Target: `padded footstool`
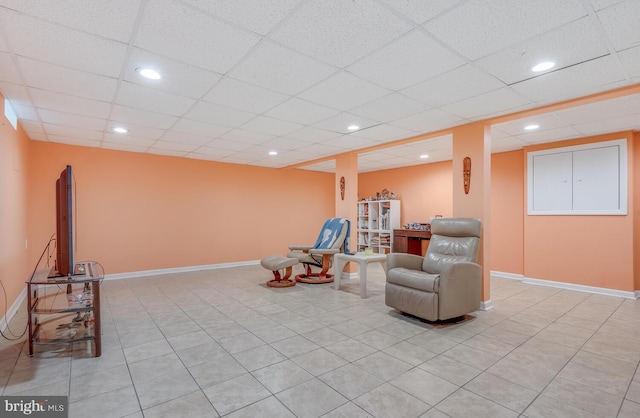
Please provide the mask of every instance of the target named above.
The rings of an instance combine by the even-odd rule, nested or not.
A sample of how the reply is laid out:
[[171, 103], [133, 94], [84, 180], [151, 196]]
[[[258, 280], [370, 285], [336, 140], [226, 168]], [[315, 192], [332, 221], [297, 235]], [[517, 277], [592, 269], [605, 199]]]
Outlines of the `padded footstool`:
[[[288, 279], [292, 273], [292, 267], [299, 262], [297, 258], [290, 258], [279, 255], [273, 255], [263, 258], [260, 263], [263, 267], [273, 272], [274, 276], [274, 280], [268, 281], [267, 285], [271, 287], [288, 287], [296, 285], [296, 281]], [[284, 270], [284, 277], [281, 277], [280, 270]]]

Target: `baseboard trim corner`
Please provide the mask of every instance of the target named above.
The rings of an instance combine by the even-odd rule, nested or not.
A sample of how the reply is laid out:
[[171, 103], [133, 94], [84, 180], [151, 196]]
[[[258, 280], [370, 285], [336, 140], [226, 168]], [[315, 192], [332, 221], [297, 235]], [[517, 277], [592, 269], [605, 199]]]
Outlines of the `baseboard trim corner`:
[[9, 308], [4, 316], [0, 320], [0, 329], [4, 335], [6, 330], [7, 332], [8, 325], [17, 313], [25, 300], [27, 296], [27, 287], [25, 286], [14, 302]]
[[506, 272], [496, 271], [490, 271], [490, 275], [492, 276], [509, 279], [516, 280], [523, 280], [524, 276], [521, 274], [510, 273]]
[[480, 308], [481, 309], [479, 310], [486, 311], [490, 310], [494, 308], [494, 306], [491, 300], [490, 299], [486, 301], [481, 301]]

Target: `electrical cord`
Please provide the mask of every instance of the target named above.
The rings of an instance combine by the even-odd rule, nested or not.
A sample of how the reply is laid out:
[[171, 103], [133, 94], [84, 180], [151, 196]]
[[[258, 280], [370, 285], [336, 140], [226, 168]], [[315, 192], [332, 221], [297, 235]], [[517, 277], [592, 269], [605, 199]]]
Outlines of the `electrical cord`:
[[[7, 318], [8, 308], [8, 302], [7, 293], [5, 287], [0, 279], [0, 287], [2, 287], [3, 292], [4, 296], [5, 306], [4, 318], [6, 325], [6, 329], [8, 330], [12, 337], [7, 336], [0, 328], [0, 336], [10, 341], [15, 341], [20, 339], [26, 334], [28, 327], [28, 323], [20, 335], [16, 335], [10, 328]], [[33, 279], [34, 276], [42, 259], [46, 253], [48, 253], [51, 243], [55, 241], [55, 233], [50, 238], [41, 255], [38, 260], [29, 280]]]

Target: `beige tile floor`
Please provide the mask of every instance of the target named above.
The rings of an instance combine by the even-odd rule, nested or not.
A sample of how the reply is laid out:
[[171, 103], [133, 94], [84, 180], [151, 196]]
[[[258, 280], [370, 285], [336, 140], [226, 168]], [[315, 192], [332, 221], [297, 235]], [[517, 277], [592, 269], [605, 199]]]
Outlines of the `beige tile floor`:
[[[69, 417], [279, 417], [532, 417], [640, 417], [640, 301], [527, 285], [512, 280], [493, 278], [491, 296], [495, 309], [474, 313], [475, 319], [455, 326], [437, 328], [401, 315], [384, 305], [384, 272], [377, 263], [368, 269], [368, 299], [359, 298], [359, 280], [344, 280], [338, 292], [329, 284], [303, 284], [280, 290], [264, 286], [272, 275], [258, 265], [103, 282], [103, 356], [93, 359], [83, 344], [38, 350], [31, 358], [23, 338], [20, 343], [0, 341], [0, 388], [2, 395], [69, 395]], [[26, 321], [26, 308], [11, 323], [11, 329], [21, 331]]]

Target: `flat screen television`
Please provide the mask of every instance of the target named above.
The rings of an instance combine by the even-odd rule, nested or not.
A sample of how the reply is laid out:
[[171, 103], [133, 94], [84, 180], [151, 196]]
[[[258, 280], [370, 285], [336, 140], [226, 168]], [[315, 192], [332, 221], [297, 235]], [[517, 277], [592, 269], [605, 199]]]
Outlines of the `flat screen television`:
[[74, 266], [74, 183], [72, 166], [67, 165], [56, 181], [56, 275], [60, 276], [67, 276], [73, 274]]

